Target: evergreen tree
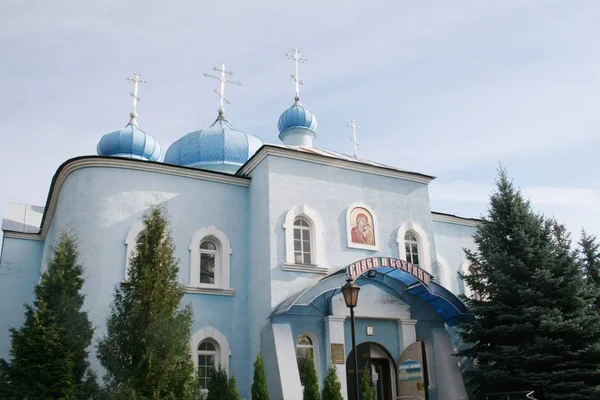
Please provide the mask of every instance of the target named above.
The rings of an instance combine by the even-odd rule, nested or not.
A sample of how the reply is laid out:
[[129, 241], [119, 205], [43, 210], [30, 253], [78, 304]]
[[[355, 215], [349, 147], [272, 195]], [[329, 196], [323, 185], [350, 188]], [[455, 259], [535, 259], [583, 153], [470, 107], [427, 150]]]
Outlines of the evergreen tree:
[[303, 400], [320, 400], [320, 396], [318, 380], [316, 372], [315, 367], [314, 361], [311, 354], [304, 366], [304, 379]]
[[594, 302], [596, 308], [600, 313], [600, 252], [596, 237], [587, 233], [584, 229], [582, 229], [579, 244], [581, 252], [581, 261], [583, 266], [586, 282], [593, 296], [595, 297]]
[[457, 355], [471, 357], [475, 362], [475, 367], [467, 377], [477, 398], [484, 398], [484, 393], [497, 392], [534, 390], [538, 399], [582, 399], [595, 398], [595, 387], [598, 383], [597, 341], [600, 326], [597, 316], [592, 315], [586, 305], [586, 295], [578, 262], [563, 227], [534, 213], [530, 205], [513, 186], [502, 169], [495, 191], [492, 195], [488, 215], [482, 219], [474, 236], [477, 252], [465, 251], [471, 266], [471, 274], [462, 277], [476, 296], [465, 300], [475, 319], [460, 326], [460, 332], [464, 341], [471, 344]]
[[240, 395], [238, 391], [235, 376], [232, 374], [229, 378], [228, 382], [229, 392], [229, 400], [240, 400]]
[[[561, 399], [583, 399], [600, 398], [600, 317], [594, 308], [589, 306], [597, 299], [586, 286], [577, 252], [572, 249], [570, 236], [563, 225], [555, 221], [550, 221], [555, 252], [550, 268], [551, 278], [546, 280], [538, 279], [546, 287], [551, 289], [547, 293], [553, 304], [554, 310], [558, 309], [563, 313], [559, 318], [556, 313], [548, 313], [542, 321], [540, 328], [553, 342], [554, 351], [560, 354], [560, 359], [552, 373], [551, 383], [547, 389], [546, 397]], [[547, 351], [549, 345], [545, 344], [539, 351]]]
[[207, 400], [232, 400], [232, 396], [230, 384], [226, 371], [219, 365], [214, 371], [209, 384], [208, 389], [208, 393]]
[[336, 369], [335, 364], [331, 363], [328, 368], [326, 376], [324, 380], [322, 395], [322, 400], [343, 400], [343, 397], [341, 393], [341, 384], [338, 378]]
[[262, 357], [260, 353], [258, 353], [255, 360], [254, 365], [254, 372], [253, 383], [251, 389], [251, 400], [269, 400], [268, 390], [265, 371]]
[[362, 392], [361, 400], [375, 400], [375, 394], [373, 386], [371, 372], [369, 363], [367, 364], [363, 371], [363, 375], [361, 379], [361, 394]]
[[4, 399], [21, 399], [25, 398], [48, 399], [64, 399], [97, 398], [98, 390], [94, 375], [89, 370], [87, 349], [91, 342], [93, 330], [86, 311], [82, 311], [84, 296], [81, 291], [84, 282], [83, 275], [83, 267], [78, 261], [78, 254], [76, 242], [73, 236], [64, 230], [60, 236], [47, 267], [34, 291], [35, 297], [34, 304], [26, 306], [24, 323], [20, 329], [11, 328], [11, 361], [0, 360], [0, 397]]
[[189, 305], [180, 310], [180, 303], [184, 295], [184, 288], [178, 281], [178, 262], [173, 256], [174, 249], [164, 203], [150, 206], [143, 218], [144, 228], [137, 240], [134, 254], [130, 260], [129, 281], [116, 288], [110, 314], [107, 320], [107, 333], [98, 343], [98, 357], [106, 372], [105, 380], [108, 391], [117, 399], [116, 393], [124, 393], [118, 398], [190, 400], [198, 397], [198, 385], [194, 378], [194, 368], [190, 355], [189, 344], [191, 337], [192, 313]]

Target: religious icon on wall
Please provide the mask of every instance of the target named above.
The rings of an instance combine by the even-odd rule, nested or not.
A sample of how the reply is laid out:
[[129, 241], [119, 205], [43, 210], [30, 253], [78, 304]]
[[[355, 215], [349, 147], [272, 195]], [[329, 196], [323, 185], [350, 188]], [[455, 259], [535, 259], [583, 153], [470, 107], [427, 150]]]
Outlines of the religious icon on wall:
[[374, 248], [376, 244], [375, 233], [374, 219], [370, 211], [361, 206], [357, 206], [349, 208], [348, 219], [349, 237], [348, 244], [351, 247], [366, 248]]

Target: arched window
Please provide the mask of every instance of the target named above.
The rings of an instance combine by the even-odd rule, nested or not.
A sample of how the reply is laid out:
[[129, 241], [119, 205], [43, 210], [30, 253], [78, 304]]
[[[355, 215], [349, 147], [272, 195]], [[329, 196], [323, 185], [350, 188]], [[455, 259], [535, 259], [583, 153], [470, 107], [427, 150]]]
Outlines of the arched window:
[[229, 359], [231, 352], [228, 341], [222, 333], [212, 326], [204, 326], [193, 334], [191, 339], [190, 346], [191, 353], [194, 365], [202, 375], [204, 388], [208, 388], [208, 384], [215, 369], [220, 365], [229, 374]]
[[415, 222], [409, 221], [404, 223], [398, 228], [396, 240], [397, 240], [399, 258], [418, 265], [421, 268], [430, 273], [432, 273], [431, 264], [429, 236], [425, 230]]
[[419, 248], [418, 250], [419, 245], [417, 237], [411, 232], [407, 232], [404, 237], [406, 254], [406, 261], [407, 261], [415, 265], [419, 265]]
[[439, 254], [436, 255], [438, 266], [438, 275], [436, 275], [438, 278], [438, 282], [447, 289], [454, 293], [457, 293], [455, 287], [456, 286], [452, 279], [453, 273], [447, 261]]
[[215, 270], [217, 254], [217, 247], [212, 241], [206, 240], [201, 243], [200, 248], [200, 283], [205, 284], [215, 284]]
[[230, 265], [232, 252], [228, 238], [224, 233], [214, 226], [210, 226], [200, 229], [194, 233], [189, 248], [191, 252], [190, 259], [190, 263], [188, 291], [228, 295], [234, 295], [234, 290], [230, 288]]
[[211, 340], [204, 340], [199, 344], [197, 349], [198, 365], [198, 370], [201, 389], [207, 390], [216, 367], [219, 363], [219, 358], [218, 345]]
[[302, 334], [297, 337], [296, 342], [296, 356], [300, 378], [302, 386], [306, 385], [305, 384], [305, 379], [307, 372], [307, 368], [310, 367], [312, 362], [314, 366], [314, 348], [312, 339], [306, 334]]
[[[480, 293], [474, 292], [467, 284], [464, 279], [460, 279], [462, 282], [463, 288], [463, 292], [466, 297], [473, 298], [481, 301], [481, 297]], [[461, 272], [463, 276], [473, 275], [475, 272], [474, 268], [468, 260], [464, 260], [461, 266]]]
[[311, 235], [311, 227], [309, 223], [305, 218], [300, 217], [295, 219], [294, 224], [294, 259], [296, 264], [304, 264], [308, 265], [312, 264]]
[[325, 265], [324, 232], [323, 223], [316, 211], [305, 205], [299, 205], [292, 208], [286, 213], [283, 225], [285, 236], [285, 248], [284, 258], [282, 269], [286, 271], [326, 274], [330, 269]]

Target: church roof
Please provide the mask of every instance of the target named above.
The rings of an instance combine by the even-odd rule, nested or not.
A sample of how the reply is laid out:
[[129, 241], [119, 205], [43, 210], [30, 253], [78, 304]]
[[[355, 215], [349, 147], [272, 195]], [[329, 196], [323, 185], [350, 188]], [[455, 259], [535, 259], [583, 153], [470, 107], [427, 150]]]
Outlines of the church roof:
[[319, 158], [327, 158], [329, 162], [341, 167], [340, 161], [349, 166], [355, 163], [357, 168], [362, 166], [371, 167], [382, 170], [387, 170], [391, 172], [396, 172], [400, 174], [412, 177], [417, 181], [424, 183], [428, 183], [436, 177], [433, 176], [406, 170], [380, 163], [344, 154], [328, 149], [318, 147], [290, 146], [282, 144], [265, 144], [240, 169], [237, 174], [241, 176], [248, 176], [254, 167], [265, 154], [264, 149], [271, 149], [275, 150], [280, 149], [289, 154], [297, 153], [300, 155], [305, 155], [311, 157], [311, 161], [315, 161]]
[[135, 114], [132, 112], [131, 120], [125, 127], [103, 135], [97, 146], [97, 153], [101, 156], [112, 156], [153, 161], [159, 161], [162, 149], [159, 143], [152, 135], [145, 132], [138, 127], [135, 118]]
[[263, 144], [259, 139], [234, 128], [224, 119], [220, 117], [213, 124], [206, 128], [189, 133], [176, 141], [169, 147], [163, 161], [168, 164], [195, 167], [201, 167], [206, 164], [227, 163], [241, 166]]

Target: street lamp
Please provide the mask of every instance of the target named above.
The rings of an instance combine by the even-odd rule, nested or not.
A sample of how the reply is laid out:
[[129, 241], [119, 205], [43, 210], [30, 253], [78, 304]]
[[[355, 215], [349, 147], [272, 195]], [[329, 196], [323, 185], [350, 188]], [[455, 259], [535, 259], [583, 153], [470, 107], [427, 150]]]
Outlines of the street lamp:
[[352, 344], [353, 359], [354, 365], [355, 379], [356, 395], [356, 399], [360, 399], [357, 354], [355, 334], [355, 323], [354, 308], [357, 304], [360, 287], [354, 283], [351, 279], [348, 279], [347, 282], [341, 289], [346, 304], [350, 309], [351, 322]]

